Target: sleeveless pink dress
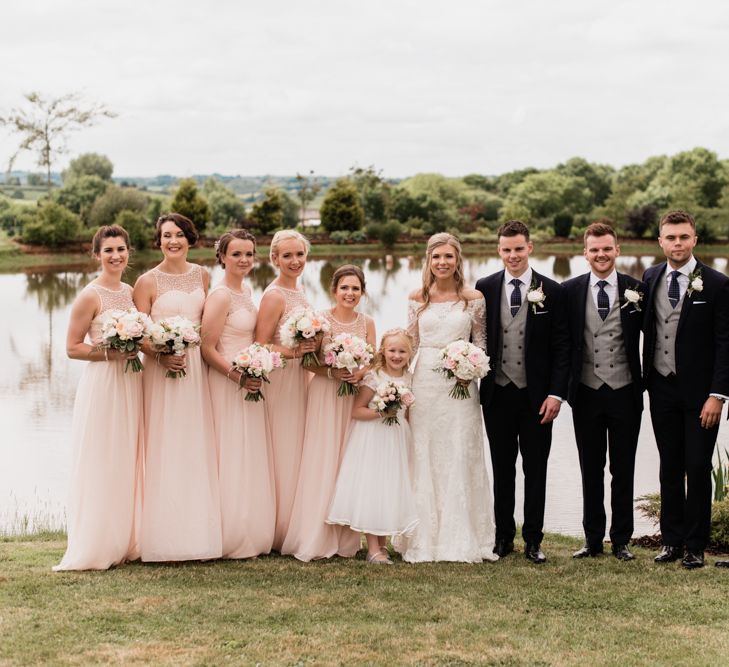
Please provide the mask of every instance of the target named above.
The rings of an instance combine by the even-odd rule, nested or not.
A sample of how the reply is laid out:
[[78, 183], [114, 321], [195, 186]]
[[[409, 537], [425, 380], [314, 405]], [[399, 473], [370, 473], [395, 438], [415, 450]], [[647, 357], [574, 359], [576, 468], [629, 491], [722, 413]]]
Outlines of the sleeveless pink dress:
[[[247, 558], [270, 552], [273, 541], [275, 522], [275, 483], [273, 475], [273, 459], [264, 402], [245, 402], [246, 391], [215, 369], [209, 367], [208, 374], [217, 447], [222, 519], [223, 558]], [[253, 342], [257, 313], [249, 288], [245, 286], [242, 294], [220, 285], [214, 291], [222, 290], [230, 296], [228, 314], [216, 348], [228, 361]]]
[[[61, 563], [53, 570], [102, 570], [125, 561], [139, 558], [138, 541], [138, 525], [141, 497], [142, 431], [142, 373], [124, 372], [125, 361], [88, 362], [77, 387], [72, 424], [73, 455], [67, 512], [68, 546]], [[92, 284], [84, 289], [94, 291], [99, 298], [100, 311], [91, 324], [88, 337], [92, 346], [101, 343], [101, 329], [105, 313], [111, 310], [134, 308], [129, 285], [123, 284], [118, 292]]]
[[[337, 397], [340, 381], [316, 374], [310, 384], [307, 406], [304, 442], [295, 499], [289, 527], [281, 553], [293, 555], [302, 561], [335, 556], [353, 556], [360, 548], [361, 535], [347, 526], [333, 525], [325, 523], [335, 488], [337, 477], [345, 449], [347, 433], [350, 425], [354, 396]], [[325, 313], [331, 327], [331, 337], [344, 333], [350, 333], [366, 340], [366, 317], [360, 312], [353, 323], [346, 324], [336, 321], [329, 313]]]
[[[141, 555], [143, 561], [175, 561], [219, 558], [222, 554], [220, 503], [216, 454], [207, 373], [202, 361], [199, 347], [191, 347], [186, 352], [186, 377], [175, 379], [165, 377], [165, 368], [156, 363], [154, 356], [146, 359], [144, 376], [145, 434], [146, 445], [144, 499], [142, 516]], [[168, 274], [156, 269], [150, 270], [158, 285], [150, 316], [155, 321], [179, 315], [199, 324], [205, 297], [201, 267], [193, 264], [186, 273], [179, 275]]]
[[[305, 425], [307, 390], [311, 374], [302, 367], [300, 359], [287, 359], [287, 367], [272, 374], [270, 384], [266, 384], [263, 389], [267, 416], [270, 428], [276, 488], [276, 519], [273, 549], [277, 551], [281, 550], [288, 529], [298, 478]], [[285, 309], [277, 325], [273, 340], [275, 344], [280, 345], [279, 329], [294, 308], [310, 306], [303, 291], [299, 289], [293, 290], [271, 284], [266, 291], [276, 290], [284, 296], [286, 304]]]

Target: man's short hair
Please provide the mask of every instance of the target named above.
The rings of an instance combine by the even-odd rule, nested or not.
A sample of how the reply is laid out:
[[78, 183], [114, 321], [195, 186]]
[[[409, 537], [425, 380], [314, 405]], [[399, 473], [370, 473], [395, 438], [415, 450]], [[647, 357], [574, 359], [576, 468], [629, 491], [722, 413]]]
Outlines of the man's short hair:
[[686, 211], [682, 210], [674, 210], [668, 212], [661, 217], [659, 224], [659, 230], [661, 230], [665, 224], [676, 224], [689, 223], [694, 231], [696, 230], [696, 226], [695, 221], [692, 215]]
[[497, 238], [504, 237], [513, 237], [519, 235], [524, 235], [526, 241], [529, 241], [530, 235], [528, 227], [522, 222], [518, 220], [510, 220], [501, 225], [497, 232]]
[[585, 244], [589, 236], [600, 237], [610, 235], [615, 239], [615, 243], [617, 244], [617, 235], [613, 227], [605, 221], [598, 220], [587, 227], [584, 233], [584, 240]]

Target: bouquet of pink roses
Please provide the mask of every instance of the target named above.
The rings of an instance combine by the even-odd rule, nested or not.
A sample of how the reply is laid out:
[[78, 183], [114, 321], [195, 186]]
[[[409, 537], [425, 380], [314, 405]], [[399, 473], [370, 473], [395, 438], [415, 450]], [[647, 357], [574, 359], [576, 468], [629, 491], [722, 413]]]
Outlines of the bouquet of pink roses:
[[[127, 310], [111, 310], [106, 313], [102, 325], [101, 334], [103, 341], [98, 347], [114, 349], [124, 353], [138, 352], [145, 337], [149, 336], [149, 329], [152, 323], [148, 315], [133, 309]], [[131, 359], [127, 359], [124, 371], [126, 372], [131, 368], [132, 372], [138, 372], [143, 370], [143, 364], [137, 356]]]
[[[239, 352], [232, 361], [232, 367], [241, 372], [239, 384], [243, 387], [246, 377], [259, 378], [266, 383], [270, 383], [269, 376], [273, 370], [285, 367], [285, 360], [280, 353], [271, 351], [270, 346], [254, 343], [247, 348]], [[253, 392], [247, 392], [244, 400], [257, 402], [265, 399], [260, 390]]]
[[387, 425], [395, 425], [400, 423], [397, 414], [402, 407], [408, 407], [413, 404], [415, 398], [410, 387], [406, 383], [390, 380], [378, 385], [374, 396], [370, 404], [378, 412], [383, 416], [383, 422]]
[[456, 378], [457, 382], [449, 393], [450, 397], [461, 400], [470, 398], [469, 387], [457, 381], [471, 381], [485, 376], [489, 370], [489, 359], [483, 350], [472, 343], [461, 340], [456, 340], [441, 350], [438, 364], [433, 371], [443, 374], [449, 379]]
[[[336, 336], [325, 346], [324, 362], [328, 367], [339, 369], [346, 369], [351, 373], [360, 367], [369, 365], [373, 357], [373, 349], [371, 345], [359, 337], [343, 333]], [[358, 393], [357, 386], [348, 382], [342, 381], [337, 392], [338, 396], [354, 395]]]
[[[184, 355], [187, 348], [192, 346], [199, 345], [201, 341], [199, 333], [200, 326], [181, 316], [166, 318], [152, 324], [149, 331], [151, 345], [159, 354], [174, 354], [180, 356]], [[187, 376], [183, 369], [179, 371], [168, 370], [164, 377], [173, 378], [179, 378]]]
[[[281, 342], [285, 347], [294, 348], [301, 342], [313, 339], [318, 336], [329, 332], [330, 328], [326, 319], [308, 307], [299, 307], [293, 311], [281, 327], [279, 332]], [[306, 352], [302, 358], [302, 367], [320, 366], [316, 352]]]

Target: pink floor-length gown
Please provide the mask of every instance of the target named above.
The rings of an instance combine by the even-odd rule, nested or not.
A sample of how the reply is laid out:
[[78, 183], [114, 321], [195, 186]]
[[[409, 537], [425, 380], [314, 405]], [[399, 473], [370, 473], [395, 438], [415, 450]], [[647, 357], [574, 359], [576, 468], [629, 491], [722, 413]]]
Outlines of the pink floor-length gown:
[[[220, 503], [216, 453], [207, 372], [201, 357], [198, 346], [186, 349], [186, 378], [165, 378], [166, 369], [155, 361], [155, 356], [146, 359], [144, 376], [145, 430], [146, 447], [144, 497], [142, 516], [141, 555], [143, 561], [176, 561], [219, 558], [222, 554]], [[156, 281], [157, 291], [150, 315], [155, 322], [178, 315], [199, 324], [205, 297], [201, 267], [193, 264], [185, 274], [167, 274], [155, 268], [150, 271]]]
[[[223, 558], [247, 558], [269, 553], [273, 543], [275, 523], [275, 483], [273, 475], [273, 458], [264, 401], [252, 402], [244, 400], [247, 392], [215, 369], [209, 367], [208, 372], [217, 447], [222, 519]], [[224, 358], [230, 361], [253, 342], [257, 313], [249, 288], [244, 285], [242, 294], [220, 285], [214, 291], [223, 290], [230, 296], [228, 314], [216, 348]]]
[[[72, 424], [73, 455], [67, 516], [68, 530], [68, 547], [61, 562], [53, 570], [102, 570], [125, 561], [138, 559], [139, 507], [141, 498], [142, 430], [142, 373], [125, 372], [125, 361], [88, 362], [77, 387]], [[130, 286], [125, 284], [116, 292], [91, 283], [86, 289], [97, 293], [100, 303], [100, 311], [91, 324], [88, 338], [93, 346], [101, 343], [101, 328], [106, 313], [111, 310], [126, 310], [134, 307]]]
[[[273, 549], [277, 551], [281, 550], [288, 528], [297, 484], [304, 433], [307, 397], [307, 390], [311, 374], [302, 367], [300, 359], [288, 359], [285, 368], [272, 374], [269, 383], [263, 388], [267, 417], [269, 422], [274, 462], [274, 473], [276, 488], [276, 522]], [[295, 308], [310, 306], [302, 289], [287, 289], [272, 283], [266, 291], [277, 290], [285, 299], [285, 309], [276, 327], [273, 338], [275, 344], [280, 345], [279, 329]]]
[[[337, 555], [351, 557], [360, 549], [361, 535], [346, 526], [325, 524], [335, 487], [338, 473], [344, 453], [354, 400], [353, 396], [338, 397], [340, 381], [316, 374], [309, 387], [303, 448], [295, 499], [288, 531], [281, 552], [295, 556], [298, 560], [307, 561]], [[342, 333], [349, 333], [366, 340], [366, 317], [360, 313], [352, 324], [340, 323], [327, 313], [332, 338]]]

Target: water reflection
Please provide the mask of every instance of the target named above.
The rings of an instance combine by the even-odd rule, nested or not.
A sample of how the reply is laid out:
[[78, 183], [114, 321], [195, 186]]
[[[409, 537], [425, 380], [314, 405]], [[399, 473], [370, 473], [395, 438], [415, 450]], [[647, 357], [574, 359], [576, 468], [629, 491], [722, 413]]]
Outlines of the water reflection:
[[[84, 264], [76, 268], [0, 275], [0, 297], [6, 316], [0, 320], [0, 361], [3, 371], [0, 381], [0, 418], [4, 436], [0, 441], [0, 531], [18, 522], [18, 515], [38, 518], [62, 516], [70, 462], [70, 425], [75, 389], [84, 364], [68, 360], [65, 354], [65, 336], [71, 304], [80, 290], [96, 275], [93, 264]], [[406, 324], [407, 294], [420, 286], [423, 255], [375, 253], [367, 257], [347, 258], [345, 248], [340, 256], [310, 260], [301, 281], [312, 303], [319, 309], [330, 306], [329, 283], [336, 268], [349, 260], [363, 268], [367, 278], [368, 297], [362, 301], [362, 310], [374, 317], [378, 332]], [[581, 497], [579, 473], [569, 410], [566, 405], [555, 425], [548, 480], [546, 529], [573, 534], [581, 534]], [[657, 455], [646, 410], [637, 457], [635, 495], [656, 491], [658, 487]], [[534, 254], [531, 263], [536, 270], [560, 280], [583, 273], [588, 269], [583, 255]], [[464, 257], [464, 271], [467, 284], [473, 285], [477, 279], [502, 268], [494, 253]], [[248, 279], [256, 302], [277, 273], [264, 256]], [[618, 269], [638, 278], [659, 259], [652, 255], [625, 255], [618, 258]], [[138, 276], [158, 262], [137, 263], [128, 270], [125, 280], [132, 285]], [[729, 270], [727, 258], [700, 256], [701, 260], [725, 274]], [[211, 272], [212, 286], [222, 279], [222, 269], [211, 261], [205, 264]], [[652, 527], [637, 516], [637, 532], [652, 532]], [[725, 425], [719, 435], [720, 447], [729, 447]]]

